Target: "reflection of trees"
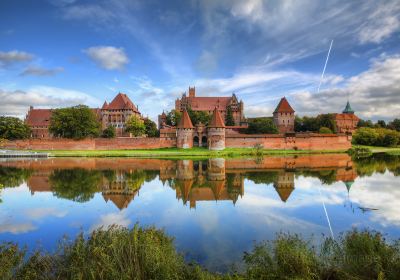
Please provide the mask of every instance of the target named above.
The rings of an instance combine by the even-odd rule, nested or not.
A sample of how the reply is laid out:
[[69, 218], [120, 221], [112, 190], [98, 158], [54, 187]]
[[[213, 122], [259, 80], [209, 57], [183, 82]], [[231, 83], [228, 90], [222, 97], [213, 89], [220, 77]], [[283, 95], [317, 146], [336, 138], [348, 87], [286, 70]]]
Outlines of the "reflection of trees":
[[353, 159], [357, 172], [359, 176], [370, 176], [374, 173], [384, 173], [387, 169], [391, 172], [396, 176], [400, 176], [400, 156], [394, 155], [388, 155], [383, 153], [381, 154], [374, 154], [373, 156], [365, 158]]
[[30, 177], [32, 173], [32, 170], [13, 167], [1, 167], [0, 170], [0, 185], [4, 185], [2, 186], [6, 188], [9, 187], [16, 187], [20, 185]]
[[133, 190], [137, 190], [138, 189], [143, 185], [146, 180], [147, 176], [146, 175], [146, 171], [142, 170], [135, 170], [131, 172], [124, 173], [124, 178], [125, 182], [129, 189]]
[[245, 178], [252, 181], [256, 184], [272, 184], [278, 180], [278, 172], [276, 171], [264, 171], [262, 172], [255, 172], [247, 173], [245, 174]]
[[304, 170], [296, 172], [296, 176], [312, 177], [317, 178], [321, 181], [321, 183], [328, 185], [330, 185], [337, 181], [337, 170], [332, 170], [334, 169], [330, 170]]
[[79, 202], [85, 202], [90, 200], [99, 189], [99, 184], [100, 186], [102, 176], [102, 172], [97, 170], [73, 169], [67, 169], [65, 170], [57, 170], [53, 171], [49, 178], [49, 181], [52, 187], [54, 195], [61, 198], [64, 198]]

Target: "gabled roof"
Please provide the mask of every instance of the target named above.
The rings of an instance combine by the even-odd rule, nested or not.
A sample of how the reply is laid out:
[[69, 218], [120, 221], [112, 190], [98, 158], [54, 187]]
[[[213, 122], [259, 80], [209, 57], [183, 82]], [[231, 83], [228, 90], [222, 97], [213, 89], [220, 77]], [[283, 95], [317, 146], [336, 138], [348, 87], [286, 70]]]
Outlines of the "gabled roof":
[[225, 126], [224, 122], [218, 109], [216, 108], [215, 107], [210, 123], [209, 121], [208, 127], [220, 128], [224, 128]]
[[25, 121], [27, 125], [32, 126], [46, 126], [50, 125], [50, 121], [52, 113], [52, 109], [33, 109], [29, 110]]
[[108, 103], [105, 101], [101, 109], [108, 109]]
[[187, 97], [189, 106], [190, 106], [192, 110], [197, 111], [210, 111], [214, 109], [216, 107], [222, 109], [220, 110], [225, 110], [226, 107], [231, 104], [232, 97]]
[[177, 124], [177, 128], [193, 129], [194, 127], [192, 123], [188, 113], [187, 110], [184, 110], [181, 118], [178, 125]]
[[138, 109], [137, 108], [127, 95], [123, 93], [119, 93], [112, 101], [107, 107], [106, 109], [113, 110], [129, 109], [139, 113]]
[[278, 104], [274, 112], [275, 113], [293, 113], [295, 112], [285, 97], [283, 97]]
[[352, 109], [350, 104], [348, 100], [345, 108], [342, 113], [347, 114], [354, 114], [354, 110]]

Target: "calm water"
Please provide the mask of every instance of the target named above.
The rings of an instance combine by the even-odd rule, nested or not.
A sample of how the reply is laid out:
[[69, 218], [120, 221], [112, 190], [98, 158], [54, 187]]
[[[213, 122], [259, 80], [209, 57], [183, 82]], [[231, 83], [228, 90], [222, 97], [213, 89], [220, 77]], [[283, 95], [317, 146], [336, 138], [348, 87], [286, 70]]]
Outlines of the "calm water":
[[223, 271], [240, 262], [244, 251], [250, 250], [255, 242], [274, 238], [279, 231], [299, 233], [318, 242], [322, 235], [331, 235], [328, 223], [328, 216], [335, 236], [353, 227], [374, 229], [384, 232], [390, 238], [400, 238], [400, 179], [400, 157], [377, 156], [370, 159], [353, 161], [346, 155], [317, 155], [293, 157], [275, 157], [260, 159], [211, 159], [199, 161], [185, 160], [127, 159], [78, 159], [8, 160], [0, 161], [0, 182], [4, 187], [0, 194], [0, 241], [13, 241], [34, 248], [54, 249], [57, 241], [65, 234], [73, 238], [80, 230], [88, 233], [93, 229], [114, 224], [131, 227], [137, 222], [142, 225], [155, 225], [175, 237], [176, 248], [189, 260], [195, 260], [212, 270]]

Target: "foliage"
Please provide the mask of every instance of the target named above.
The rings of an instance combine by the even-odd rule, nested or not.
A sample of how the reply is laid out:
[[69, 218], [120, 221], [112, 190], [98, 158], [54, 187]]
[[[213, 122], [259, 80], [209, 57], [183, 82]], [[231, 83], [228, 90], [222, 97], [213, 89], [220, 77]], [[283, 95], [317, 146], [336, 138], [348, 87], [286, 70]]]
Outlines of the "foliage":
[[357, 128], [364, 127], [370, 127], [370, 128], [374, 127], [374, 125], [371, 120], [365, 120], [359, 119], [359, 121], [357, 125]]
[[278, 129], [272, 119], [273, 118], [261, 117], [259, 118], [254, 118], [248, 119], [248, 128], [244, 129], [243, 130], [244, 133], [249, 134], [276, 134], [278, 133]]
[[232, 110], [231, 106], [228, 106], [227, 108], [225, 120], [225, 125], [228, 126], [234, 126], [235, 124], [235, 123]]
[[319, 132], [322, 127], [328, 128], [333, 132], [331, 133], [336, 133], [337, 131], [336, 123], [334, 114], [321, 114], [316, 117], [311, 117], [305, 116], [301, 118], [302, 117], [296, 117], [295, 120], [295, 131], [298, 132]]
[[[30, 137], [31, 130], [30, 129], [21, 119], [14, 117], [12, 117], [0, 116], [0, 139], [6, 139], [10, 140], [23, 139]], [[0, 142], [3, 143], [3, 141]]]
[[1, 138], [0, 136], [0, 147], [4, 146], [7, 142], [7, 139]]
[[382, 128], [371, 128], [364, 127], [357, 129], [353, 136], [353, 143], [356, 144], [362, 145], [377, 146], [392, 147], [397, 145], [400, 141], [400, 132], [393, 130]]
[[179, 122], [182, 115], [183, 114], [179, 111], [173, 110], [169, 111], [171, 112], [167, 112], [166, 117], [166, 124], [172, 126], [177, 126], [177, 125]]
[[100, 123], [97, 119], [95, 113], [88, 107], [83, 105], [73, 106], [75, 107], [62, 108], [53, 110], [50, 122], [49, 130], [54, 136], [66, 138], [81, 139], [89, 137], [95, 137], [99, 136], [101, 128], [100, 127]]
[[264, 172], [246, 172], [245, 174], [245, 178], [252, 181], [256, 184], [271, 184], [275, 183], [278, 179], [278, 172], [276, 171], [266, 171]]
[[353, 157], [359, 158], [362, 157], [367, 157], [372, 156], [372, 152], [369, 148], [363, 147], [353, 147], [348, 150], [348, 154]]
[[204, 111], [193, 111], [189, 106], [187, 110], [187, 111], [191, 120], [194, 126], [200, 123], [201, 123], [205, 125], [209, 125], [208, 124], [211, 119], [211, 115]]
[[156, 123], [151, 120], [152, 119], [146, 118], [144, 120], [145, 130], [145, 134], [149, 137], [158, 137], [159, 135], [159, 131], [158, 131]]
[[99, 191], [99, 187], [101, 182], [102, 175], [100, 171], [94, 170], [88, 170], [76, 168], [74, 169], [64, 169], [54, 170], [49, 177], [49, 181], [53, 192], [55, 196], [79, 202], [84, 202], [88, 201], [93, 198], [94, 194]]
[[321, 182], [323, 184], [330, 185], [337, 181], [337, 171], [333, 169], [324, 169], [322, 170], [306, 170], [298, 171], [296, 174], [297, 177], [301, 176], [318, 178]]
[[32, 172], [32, 170], [13, 167], [7, 167], [5, 166], [0, 168], [0, 184], [8, 188], [15, 187], [19, 186], [31, 176]]
[[333, 133], [332, 130], [327, 127], [320, 127], [319, 132], [319, 133], [324, 134], [331, 134]]
[[114, 126], [110, 125], [105, 129], [103, 130], [102, 137], [105, 138], [115, 138], [116, 136], [116, 130]]
[[146, 128], [144, 122], [140, 117], [132, 114], [126, 122], [126, 126], [125, 131], [131, 133], [134, 137], [142, 136], [145, 134]]
[[393, 130], [400, 131], [400, 119], [395, 119], [388, 124], [388, 128]]
[[14, 243], [3, 243], [0, 247], [0, 278], [5, 280], [14, 279], [174, 279], [311, 279], [381, 279], [396, 280], [400, 274], [400, 250], [399, 241], [389, 242], [379, 232], [350, 230], [334, 240], [326, 236], [318, 247], [312, 246], [310, 242], [295, 234], [278, 234], [276, 239], [256, 244], [252, 251], [244, 253], [245, 268], [243, 274], [211, 274], [196, 264], [186, 264], [182, 256], [176, 252], [172, 239], [161, 230], [153, 228], [142, 228], [136, 225], [131, 229], [115, 226], [105, 229], [101, 228], [94, 231], [86, 238], [82, 233], [73, 240], [63, 239], [57, 252], [49, 253], [36, 251], [29, 255], [27, 249], [21, 249]]
[[383, 120], [378, 120], [376, 126], [377, 127], [382, 128], [386, 128], [387, 126], [385, 121]]

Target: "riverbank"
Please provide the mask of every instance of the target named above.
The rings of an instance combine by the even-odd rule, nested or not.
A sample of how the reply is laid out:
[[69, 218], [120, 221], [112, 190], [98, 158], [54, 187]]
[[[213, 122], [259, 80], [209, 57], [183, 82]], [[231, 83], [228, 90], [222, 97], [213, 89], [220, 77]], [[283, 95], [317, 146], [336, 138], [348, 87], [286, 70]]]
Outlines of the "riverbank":
[[87, 238], [82, 233], [73, 240], [60, 242], [60, 247], [55, 253], [35, 252], [27, 257], [27, 250], [19, 248], [17, 244], [7, 243], [0, 244], [0, 279], [190, 279], [334, 279], [397, 279], [400, 272], [400, 248], [393, 242], [386, 240], [384, 236], [376, 232], [351, 230], [335, 240], [325, 236], [319, 247], [312, 246], [310, 240], [305, 240], [300, 235], [278, 234], [276, 239], [256, 245], [251, 252], [245, 252], [243, 257], [244, 271], [232, 271], [223, 274], [210, 272], [196, 264], [187, 264], [182, 256], [174, 248], [173, 239], [160, 230], [153, 228], [142, 228], [137, 225], [132, 229], [114, 226], [107, 229], [94, 230]]
[[149, 158], [181, 158], [186, 157], [190, 158], [197, 157], [230, 157], [253, 156], [276, 155], [284, 155], [319, 154], [340, 153], [344, 153], [347, 151], [341, 150], [273, 150], [267, 149], [245, 148], [227, 148], [221, 151], [211, 151], [206, 148], [193, 148], [189, 149], [167, 148], [161, 148], [163, 149], [133, 150], [58, 150], [40, 151], [47, 153], [52, 157], [126, 157]]

